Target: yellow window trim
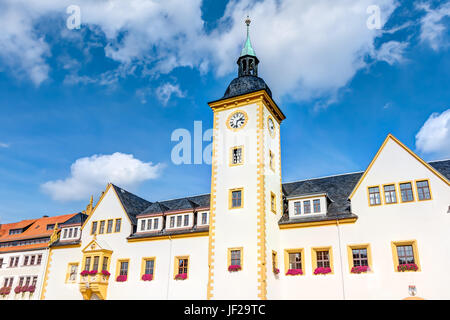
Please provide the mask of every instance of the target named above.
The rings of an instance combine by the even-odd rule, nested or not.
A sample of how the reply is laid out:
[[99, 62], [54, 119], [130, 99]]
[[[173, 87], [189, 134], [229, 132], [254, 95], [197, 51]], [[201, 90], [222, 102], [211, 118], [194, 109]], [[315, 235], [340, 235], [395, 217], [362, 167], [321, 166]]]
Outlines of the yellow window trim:
[[[276, 201], [277, 203], [276, 195], [272, 192], [271, 191], [271, 195], [270, 199], [271, 203], [270, 204], [271, 210], [275, 215], [276, 213]], [[273, 206], [272, 203], [272, 198], [273, 200]]]
[[[416, 201], [416, 196], [414, 190], [414, 186], [413, 181], [403, 181], [398, 183], [398, 187], [400, 198], [400, 202], [403, 203], [411, 203]], [[411, 188], [413, 199], [414, 200], [408, 201], [403, 201], [401, 194], [401, 190], [400, 185], [402, 184], [406, 184], [409, 183], [411, 184]]]
[[272, 250], [272, 266], [275, 268], [279, 269], [278, 264], [278, 255], [277, 251]]
[[120, 220], [121, 222], [122, 223], [121, 219], [122, 220], [121, 218], [117, 218], [113, 220], [115, 221], [114, 222], [113, 233], [120, 233], [122, 224], [121, 224], [120, 223], [120, 227], [118, 231], [116, 231], [117, 221], [118, 220]]
[[284, 270], [285, 268], [284, 275], [285, 273], [285, 276], [289, 269], [289, 254], [292, 253], [300, 253], [301, 255], [302, 270], [303, 274], [301, 275], [288, 275], [291, 276], [302, 276], [306, 274], [306, 270], [305, 265], [306, 267], [305, 261], [306, 263], [305, 259], [304, 248], [297, 248], [295, 249], [285, 249], [284, 252]]
[[[234, 146], [230, 148], [230, 155], [229, 162], [229, 166], [232, 167], [240, 166], [244, 164], [244, 146], [242, 145], [240, 146]], [[233, 164], [233, 151], [234, 149], [238, 149], [240, 148], [241, 150], [241, 162], [239, 163]]]
[[[78, 267], [79, 267], [79, 263], [77, 262], [69, 262], [68, 265], [66, 274], [65, 283], [76, 283], [76, 279], [80, 271]], [[71, 268], [73, 266], [77, 266], [77, 272], [75, 280], [69, 280]]]
[[187, 276], [186, 279], [189, 279], [190, 260], [190, 259], [188, 255], [186, 256], [175, 256], [174, 259], [174, 264], [173, 277], [174, 281], [177, 274], [178, 274], [179, 260], [186, 259], [188, 260]]
[[[230, 189], [229, 192], [229, 209], [232, 210], [236, 209], [240, 209], [244, 207], [244, 188], [236, 188], [234, 189]], [[233, 207], [232, 204], [232, 193], [236, 191], [241, 191], [241, 206], [239, 207]]]
[[269, 151], [269, 166], [272, 171], [275, 172], [275, 166], [274, 168], [275, 164], [275, 157], [274, 153], [270, 150]]
[[[106, 222], [106, 220], [100, 220], [98, 226], [98, 234], [105, 234]], [[103, 232], [100, 232], [101, 230], [102, 221], [104, 223], [103, 228]]]
[[[92, 235], [96, 234], [98, 229], [99, 225], [98, 221], [92, 221], [91, 226], [90, 236], [91, 235]], [[95, 222], [96, 223], [96, 227], [94, 230], [93, 228]]]
[[128, 262], [127, 276], [127, 280], [125, 281], [128, 281], [130, 274], [129, 270], [130, 268], [130, 260], [129, 258], [126, 258], [122, 259], [118, 259], [116, 265], [116, 269], [114, 281], [116, 281], [116, 280], [120, 273], [120, 266], [122, 262]]
[[[386, 183], [388, 184], [383, 184], [382, 186], [383, 204], [386, 205], [398, 204], [400, 200], [399, 199], [398, 189], [396, 183]], [[396, 202], [387, 203], [386, 201], [385, 192], [385, 187], [388, 186], [394, 186], [394, 191], [396, 198]]]
[[373, 273], [372, 257], [370, 244], [366, 243], [368, 244], [362, 244], [348, 245], [347, 247], [348, 259], [349, 273], [352, 274], [350, 270], [354, 267], [353, 262], [353, 255], [352, 250], [355, 249], [367, 249], [368, 263], [370, 269], [371, 270], [365, 273]]
[[[381, 189], [379, 185], [374, 185], [372, 186], [368, 186], [367, 189], [368, 201], [369, 207], [373, 207], [380, 206], [384, 203], [382, 201]], [[380, 203], [378, 204], [371, 204], [370, 201], [370, 189], [372, 188], [377, 188], [379, 189]]]
[[314, 276], [314, 272], [317, 267], [317, 252], [320, 251], [328, 251], [329, 253], [329, 259], [331, 271], [332, 272], [328, 274], [334, 274], [334, 263], [332, 246], [329, 246], [325, 247], [315, 247], [311, 248], [312, 264], [312, 273]]
[[[248, 114], [244, 111], [240, 109], [232, 112], [231, 112], [226, 121], [226, 125], [228, 129], [234, 132], [240, 131], [241, 130], [245, 128], [249, 120]], [[241, 127], [237, 128], [231, 128], [230, 123], [229, 125], [230, 120], [236, 113], [240, 113], [244, 114], [245, 118], [245, 122], [244, 123]]]
[[156, 257], [144, 257], [143, 259], [142, 257], [141, 268], [140, 279], [142, 282], [142, 277], [145, 273], [145, 268], [147, 260], [148, 261], [153, 260], [153, 280], [155, 279], [156, 261]]
[[[424, 201], [428, 201], [433, 200], [433, 196], [432, 195], [430, 182], [428, 178], [424, 179], [418, 179], [414, 181], [414, 183], [416, 187], [417, 201], [421, 201], [420, 202]], [[420, 182], [424, 182], [422, 181], [427, 181], [428, 185], [428, 187], [430, 195], [430, 199], [426, 199], [420, 200], [419, 197], [419, 193], [417, 183]]]
[[[394, 271], [402, 273], [403, 272], [420, 272], [421, 270], [418, 248], [417, 244], [417, 240], [402, 240], [400, 241], [391, 241], [392, 257], [393, 257], [394, 267]], [[398, 260], [397, 246], [404, 246], [406, 245], [410, 245], [413, 247], [413, 251], [415, 263], [418, 267], [418, 271], [398, 271], [399, 259]]]
[[[107, 220], [106, 221], [106, 232], [104, 233], [114, 233], [114, 228], [113, 230], [114, 224], [114, 219], [109, 219]], [[111, 225], [111, 232], [108, 232], [108, 226], [110, 220], [112, 222]]]
[[227, 261], [227, 271], [228, 269], [228, 268], [231, 264], [231, 251], [239, 250], [240, 252], [240, 260], [241, 272], [243, 269], [243, 247], [236, 247], [232, 248], [228, 248]]

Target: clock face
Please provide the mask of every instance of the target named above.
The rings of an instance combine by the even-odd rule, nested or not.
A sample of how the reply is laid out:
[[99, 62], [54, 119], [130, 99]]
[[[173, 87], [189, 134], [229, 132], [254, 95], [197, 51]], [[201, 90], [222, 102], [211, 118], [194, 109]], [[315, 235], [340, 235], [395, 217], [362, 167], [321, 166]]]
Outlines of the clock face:
[[232, 129], [237, 129], [242, 128], [245, 124], [247, 120], [247, 117], [245, 113], [240, 111], [237, 111], [230, 116], [228, 120], [228, 126]]
[[275, 128], [273, 120], [270, 116], [268, 119], [268, 127], [269, 131], [272, 136], [274, 135], [274, 130]]

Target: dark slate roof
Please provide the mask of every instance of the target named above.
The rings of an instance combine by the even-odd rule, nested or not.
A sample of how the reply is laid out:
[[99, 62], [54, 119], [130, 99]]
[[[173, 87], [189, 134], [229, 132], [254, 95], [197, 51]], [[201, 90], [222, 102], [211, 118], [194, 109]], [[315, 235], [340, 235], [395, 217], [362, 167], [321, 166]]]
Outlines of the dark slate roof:
[[58, 240], [51, 244], [50, 247], [57, 247], [73, 245], [77, 245], [81, 243], [81, 241], [80, 239], [76, 240], [64, 241], [60, 241], [58, 238]]
[[140, 214], [138, 216], [140, 215], [144, 215], [156, 213], [161, 213], [165, 212], [169, 210], [169, 208], [159, 202], [156, 202], [152, 204], [147, 208]]
[[237, 96], [246, 94], [254, 92], [261, 90], [265, 90], [271, 98], [272, 94], [270, 89], [263, 79], [256, 76], [249, 75], [247, 76], [243, 76], [236, 78], [232, 80], [227, 89], [224, 95], [221, 100], [231, 98]]
[[[327, 216], [320, 216], [304, 218], [301, 218], [302, 222], [306, 222], [326, 220], [340, 218], [346, 218], [354, 216], [351, 212], [350, 203], [348, 197], [364, 172], [357, 172], [359, 173], [354, 173], [307, 180], [283, 184], [283, 190], [284, 194], [287, 198], [297, 196], [302, 196], [318, 194], [326, 194], [330, 202], [328, 208]], [[285, 212], [280, 220], [279, 224], [293, 223], [297, 223], [300, 219], [290, 220], [287, 212]]]
[[450, 180], [450, 158], [449, 160], [433, 161], [428, 163], [432, 166], [432, 167], [438, 171], [443, 175], [449, 180]]
[[194, 227], [190, 229], [178, 230], [172, 230], [168, 231], [165, 229], [162, 230], [157, 232], [151, 232], [143, 233], [141, 232], [130, 235], [127, 239], [133, 239], [150, 238], [173, 235], [186, 234], [193, 234], [198, 233], [205, 232], [209, 230], [209, 226], [203, 227], [205, 226], [199, 227], [195, 225], [194, 226]]
[[152, 204], [152, 203], [133, 194], [112, 184], [126, 212], [133, 224], [136, 224], [136, 216], [142, 212]]
[[200, 208], [209, 207], [210, 203], [210, 195], [208, 194], [206, 195], [202, 195], [184, 198], [175, 199], [158, 202], [154, 203], [143, 211], [140, 215], [146, 215], [154, 213], [161, 213], [170, 211], [187, 210], [192, 210], [196, 208]]
[[87, 218], [89, 216], [85, 214], [80, 212], [65, 222], [61, 224], [57, 225], [60, 227], [64, 227], [65, 225], [69, 225], [78, 224], [82, 225]]

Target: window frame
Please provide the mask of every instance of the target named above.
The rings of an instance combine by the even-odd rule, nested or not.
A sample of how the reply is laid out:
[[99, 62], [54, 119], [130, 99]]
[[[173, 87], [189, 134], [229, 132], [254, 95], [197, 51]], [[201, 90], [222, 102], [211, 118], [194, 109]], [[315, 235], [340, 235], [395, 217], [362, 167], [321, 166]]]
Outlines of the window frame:
[[155, 278], [156, 268], [156, 257], [143, 257], [141, 261], [141, 266], [140, 281], [144, 281], [142, 279], [142, 277], [145, 273], [146, 265], [147, 261], [153, 261], [153, 269], [152, 280], [156, 279]]
[[129, 280], [130, 270], [130, 259], [128, 258], [117, 259], [116, 269], [116, 273], [115, 277], [115, 281], [120, 274], [121, 270], [121, 264], [125, 262], [127, 262], [128, 263], [127, 268], [127, 279], [124, 281], [128, 281]]
[[[97, 233], [98, 227], [98, 221], [93, 221], [91, 225], [91, 231], [90, 235], [93, 235]], [[95, 224], [95, 228], [94, 230], [94, 226]]]
[[351, 273], [352, 268], [354, 267], [353, 254], [353, 250], [364, 249], [366, 249], [367, 253], [367, 256], [368, 266], [371, 270], [364, 273], [373, 273], [372, 255], [371, 250], [371, 246], [368, 242], [364, 244], [359, 244], [347, 245], [348, 263], [349, 269], [349, 273], [352, 274], [358, 274], [356, 273]]
[[189, 279], [189, 274], [190, 268], [191, 262], [190, 264], [190, 259], [189, 255], [185, 255], [187, 256], [175, 256], [174, 259], [173, 278], [175, 280], [177, 279], [175, 279], [178, 274], [179, 264], [179, 260], [187, 259], [187, 267], [186, 280]]
[[[304, 200], [302, 201], [303, 205], [303, 215], [308, 215], [312, 214], [311, 205], [311, 199], [307, 199], [309, 200]], [[306, 207], [307, 208], [309, 209], [307, 213]], [[308, 206], [304, 205], [307, 203], [308, 203]]]
[[325, 275], [333, 275], [334, 273], [334, 265], [333, 250], [332, 246], [326, 246], [324, 247], [313, 247], [311, 248], [312, 268], [312, 273], [314, 276], [314, 272], [317, 267], [318, 269], [317, 262], [317, 252], [322, 251], [328, 251], [329, 265], [330, 263], [331, 272]]
[[[100, 220], [99, 229], [98, 235], [99, 234], [105, 234], [105, 232], [106, 220]], [[102, 227], [103, 225], [103, 229]]]
[[275, 172], [275, 156], [273, 152], [269, 149], [269, 166], [272, 171]]
[[[401, 240], [399, 241], [391, 241], [392, 257], [393, 257], [394, 271], [397, 272], [419, 272], [421, 271], [421, 267], [419, 257], [419, 253], [418, 249], [417, 240]], [[398, 271], [399, 261], [397, 250], [397, 246], [412, 246], [415, 264], [417, 265], [418, 269], [417, 271], [408, 270], [404, 271]]]
[[[234, 146], [230, 148], [230, 157], [229, 166], [231, 167], [240, 166], [244, 164], [244, 146], [242, 145], [240, 146]], [[234, 163], [234, 150], [236, 150], [237, 149], [241, 149], [241, 162], [239, 163]]]
[[[409, 203], [417, 201], [415, 200], [416, 198], [414, 193], [414, 189], [413, 185], [414, 185], [412, 181], [406, 181], [402, 182], [399, 182], [398, 185], [400, 198], [400, 202], [403, 203]], [[401, 185], [403, 184], [407, 184], [408, 182], [411, 186], [412, 200], [404, 201], [403, 201]]]
[[107, 234], [112, 233], [113, 233], [114, 219], [108, 219], [106, 225], [106, 232]]
[[275, 193], [271, 192], [270, 200], [271, 202], [270, 201], [270, 206], [272, 213], [276, 214], [277, 212], [276, 213], [277, 204], [276, 206], [277, 200], [276, 202], [276, 197]]
[[[119, 233], [121, 230], [121, 220], [123, 219], [119, 218], [116, 218], [114, 221], [114, 233]], [[117, 223], [119, 220], [119, 230], [117, 230]]]
[[[317, 199], [312, 199], [312, 206], [313, 212], [311, 213], [318, 214], [316, 213], [321, 213], [321, 199], [319, 198]], [[320, 210], [316, 211], [316, 205], [315, 205], [318, 201], [318, 209]]]
[[[78, 273], [79, 262], [69, 262], [68, 265], [66, 274], [65, 283], [76, 283], [77, 281], [78, 276], [79, 272]], [[70, 278], [72, 266], [76, 266], [75, 277], [75, 279], [74, 280], [70, 280]]]
[[[397, 187], [395, 183], [387, 183], [382, 185], [383, 197], [383, 203], [386, 205], [398, 204], [399, 202], [398, 192]], [[385, 187], [390, 187], [388, 186], [393, 186], [394, 188], [394, 193], [396, 198], [396, 202], [387, 202], [386, 199], [386, 194]], [[393, 191], [388, 191], [391, 192]]]
[[[233, 189], [229, 189], [229, 210], [231, 210], [242, 209], [244, 206], [244, 188], [235, 188]], [[241, 192], [241, 199], [240, 197], [241, 202], [239, 207], [234, 207], [232, 206], [233, 202], [233, 196], [232, 198], [233, 192], [236, 192], [239, 191]]]
[[[372, 185], [367, 187], [367, 191], [368, 201], [369, 207], [373, 207], [380, 206], [383, 204], [383, 200], [382, 198], [380, 185]], [[372, 189], [373, 188], [378, 188], [379, 202], [380, 203], [375, 204], [371, 204], [371, 199], [370, 195], [371, 195], [370, 189]]]
[[[288, 276], [304, 276], [306, 273], [306, 265], [305, 252], [304, 248], [295, 248], [291, 249], [285, 249], [284, 252], [284, 267], [285, 271], [284, 274]], [[296, 253], [300, 253], [301, 257], [302, 270], [302, 274], [292, 275], [287, 275], [287, 273], [289, 269], [289, 254], [294, 254]]]
[[[298, 200], [299, 201], [295, 201], [293, 202], [294, 214], [292, 215], [296, 216], [300, 216], [302, 213], [302, 201]], [[296, 213], [296, 204], [298, 204], [298, 209], [299, 207], [298, 213]]]
[[227, 269], [228, 271], [228, 267], [231, 266], [232, 255], [232, 251], [240, 251], [240, 264], [241, 270], [238, 271], [242, 271], [243, 269], [244, 264], [242, 263], [244, 262], [243, 257], [244, 257], [243, 252], [243, 247], [234, 247], [232, 248], [228, 248], [227, 255]]
[[[429, 179], [419, 179], [414, 181], [415, 187], [416, 187], [417, 201], [428, 201], [433, 200], [433, 196], [432, 195], [430, 183]], [[421, 182], [427, 182], [429, 195], [430, 195], [430, 198], [421, 200], [419, 196], [419, 188], [417, 184], [417, 183]]]

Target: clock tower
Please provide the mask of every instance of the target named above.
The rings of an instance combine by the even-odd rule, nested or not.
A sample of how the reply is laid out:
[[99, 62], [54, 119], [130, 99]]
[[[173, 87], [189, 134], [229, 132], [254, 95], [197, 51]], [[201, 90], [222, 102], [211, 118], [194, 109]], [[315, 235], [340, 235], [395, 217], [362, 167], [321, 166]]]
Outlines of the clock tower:
[[207, 292], [207, 299], [266, 299], [275, 295], [277, 290], [277, 276], [273, 270], [279, 255], [279, 235], [278, 222], [281, 217], [283, 208], [281, 178], [280, 125], [285, 118], [284, 114], [273, 100], [271, 92], [264, 80], [257, 75], [259, 62], [251, 43], [249, 33], [250, 19], [247, 17], [247, 38], [238, 61], [238, 77], [231, 82], [222, 98], [209, 104], [214, 113], [214, 127], [211, 190], [211, 208], [209, 246], [209, 270]]

